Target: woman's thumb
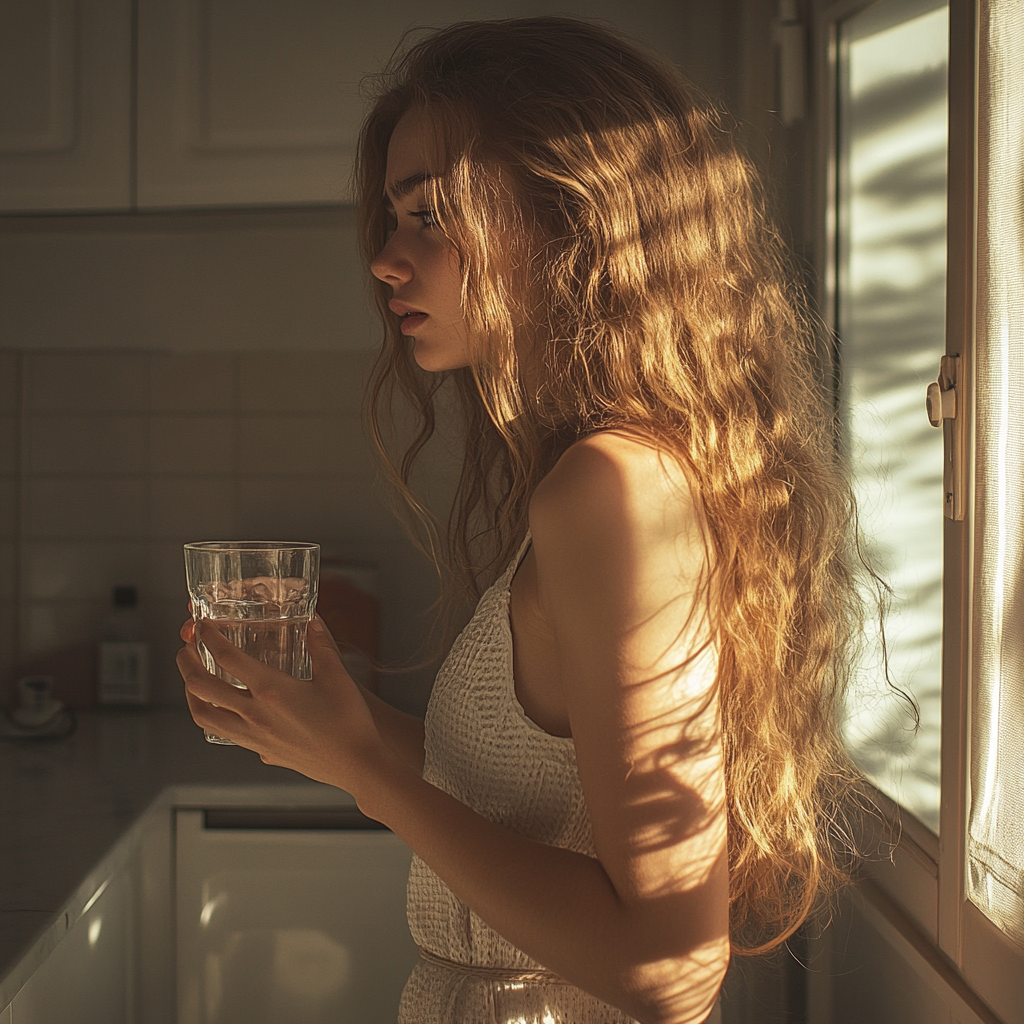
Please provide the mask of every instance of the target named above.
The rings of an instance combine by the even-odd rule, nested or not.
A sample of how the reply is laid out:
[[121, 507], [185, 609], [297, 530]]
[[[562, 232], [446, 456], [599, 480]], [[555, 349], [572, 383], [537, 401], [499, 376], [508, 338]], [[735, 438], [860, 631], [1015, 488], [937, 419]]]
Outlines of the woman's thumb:
[[307, 633], [307, 644], [311, 650], [311, 655], [314, 649], [321, 654], [327, 651], [331, 651], [340, 656], [340, 651], [331, 633], [319, 615], [315, 615], [308, 624]]

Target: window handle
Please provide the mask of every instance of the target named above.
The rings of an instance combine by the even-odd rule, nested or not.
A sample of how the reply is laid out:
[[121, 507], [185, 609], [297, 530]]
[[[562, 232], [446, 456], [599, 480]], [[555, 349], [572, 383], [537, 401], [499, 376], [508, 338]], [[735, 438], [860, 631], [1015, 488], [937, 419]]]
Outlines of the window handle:
[[954, 387], [944, 390], [938, 381], [928, 384], [926, 402], [929, 421], [933, 427], [941, 427], [944, 420], [954, 418], [956, 414], [956, 392]]
[[963, 435], [964, 417], [960, 414], [962, 403], [958, 401], [957, 393], [960, 382], [960, 356], [944, 356], [941, 361], [938, 380], [927, 385], [926, 408], [929, 421], [934, 427], [942, 427], [944, 432], [944, 514], [948, 519], [959, 520], [964, 519], [964, 477], [963, 460], [964, 444]]

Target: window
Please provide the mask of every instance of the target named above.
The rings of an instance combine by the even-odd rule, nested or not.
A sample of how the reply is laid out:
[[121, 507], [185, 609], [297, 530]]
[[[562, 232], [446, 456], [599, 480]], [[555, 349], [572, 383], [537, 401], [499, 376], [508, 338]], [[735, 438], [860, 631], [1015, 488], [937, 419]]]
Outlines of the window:
[[[1024, 1024], [1024, 132], [1024, 5], [1018, 0], [820, 0], [815, 6], [824, 194], [823, 305], [836, 331], [840, 389], [854, 474], [870, 553], [894, 589], [887, 629], [892, 680], [914, 695], [921, 709], [921, 729], [914, 735], [901, 703], [888, 692], [879, 658], [865, 657], [849, 708], [845, 734], [850, 749], [904, 828], [893, 862], [872, 865], [873, 880], [908, 942], [974, 1000], [981, 1020], [989, 1010], [1008, 1024]], [[943, 430], [927, 426], [924, 388], [935, 380], [930, 411]]]
[[861, 669], [849, 703], [845, 737], [855, 759], [879, 788], [937, 832], [939, 825], [943, 507], [943, 437], [925, 418], [923, 396], [945, 350], [945, 322], [948, 9], [944, 2], [917, 14], [904, 0], [885, 0], [838, 22], [838, 144], [837, 321], [849, 454], [868, 559], [893, 590], [885, 624], [889, 676], [897, 687], [913, 696], [921, 713], [917, 731], [910, 705], [887, 687], [879, 637], [869, 636]]

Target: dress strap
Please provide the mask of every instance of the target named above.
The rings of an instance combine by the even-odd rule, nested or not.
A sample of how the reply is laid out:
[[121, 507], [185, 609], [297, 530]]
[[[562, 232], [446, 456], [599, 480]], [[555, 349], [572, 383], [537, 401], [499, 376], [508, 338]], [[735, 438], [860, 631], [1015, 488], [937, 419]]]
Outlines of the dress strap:
[[525, 970], [485, 965], [470, 965], [451, 960], [438, 955], [427, 949], [419, 947], [420, 958], [426, 962], [459, 973], [493, 981], [517, 984], [536, 983], [568, 985], [568, 983], [555, 973], [542, 968]]
[[532, 542], [532, 535], [529, 529], [528, 529], [525, 537], [516, 554], [511, 561], [509, 569], [509, 580], [514, 575]]

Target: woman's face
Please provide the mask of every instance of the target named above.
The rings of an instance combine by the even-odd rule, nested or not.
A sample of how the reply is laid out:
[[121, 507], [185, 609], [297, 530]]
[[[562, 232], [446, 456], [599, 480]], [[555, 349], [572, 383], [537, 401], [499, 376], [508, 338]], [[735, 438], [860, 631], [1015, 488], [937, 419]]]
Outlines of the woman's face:
[[391, 310], [400, 320], [401, 332], [413, 338], [415, 360], [424, 370], [435, 371], [463, 368], [470, 363], [469, 331], [462, 311], [461, 280], [457, 254], [435, 222], [427, 200], [424, 182], [442, 166], [425, 116], [413, 109], [401, 117], [393, 132], [388, 151], [384, 202], [394, 216], [395, 226], [386, 244], [370, 265], [372, 274], [392, 288]]

